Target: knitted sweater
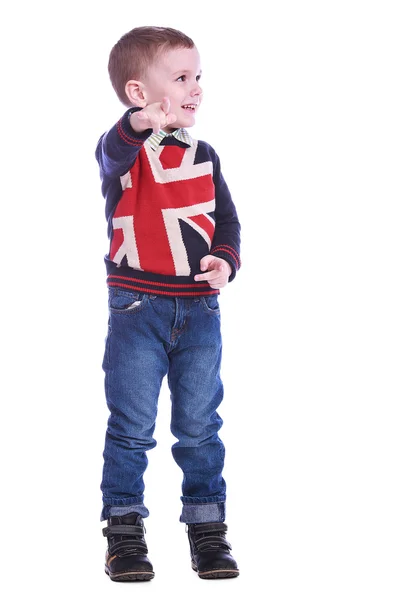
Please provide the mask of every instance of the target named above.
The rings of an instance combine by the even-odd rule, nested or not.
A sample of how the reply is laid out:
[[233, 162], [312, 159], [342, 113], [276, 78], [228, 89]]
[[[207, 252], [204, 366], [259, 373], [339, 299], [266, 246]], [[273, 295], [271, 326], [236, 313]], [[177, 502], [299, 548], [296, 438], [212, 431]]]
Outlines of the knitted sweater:
[[240, 266], [240, 225], [230, 193], [221, 173], [219, 158], [211, 146], [203, 141], [194, 140], [191, 146], [171, 136], [165, 137], [155, 151], [148, 142], [152, 129], [137, 134], [131, 127], [129, 117], [134, 109], [129, 109], [111, 130], [101, 136], [96, 149], [96, 158], [99, 164], [103, 195], [106, 201], [106, 215], [111, 249], [105, 258], [108, 285], [158, 295], [189, 297], [216, 294], [220, 292], [204, 281], [196, 282], [193, 277], [200, 272], [200, 259], [209, 253], [224, 259], [232, 266], [231, 282]]

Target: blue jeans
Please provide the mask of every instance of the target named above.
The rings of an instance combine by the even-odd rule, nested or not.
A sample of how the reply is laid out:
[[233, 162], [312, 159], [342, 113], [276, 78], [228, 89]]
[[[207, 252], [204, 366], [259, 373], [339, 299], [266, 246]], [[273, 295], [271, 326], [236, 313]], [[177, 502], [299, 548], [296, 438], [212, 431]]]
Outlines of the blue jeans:
[[103, 505], [101, 520], [135, 511], [145, 518], [149, 514], [144, 502], [144, 473], [148, 464], [147, 451], [155, 447], [154, 433], [160, 389], [163, 379], [167, 375], [171, 398], [171, 431], [177, 440], [172, 447], [173, 457], [183, 472], [181, 522], [196, 523], [225, 520], [226, 485], [222, 475], [225, 452], [224, 446], [218, 434], [223, 421], [216, 411], [223, 398], [223, 387], [220, 376], [221, 352], [220, 314], [217, 295], [198, 298], [169, 298], [111, 288], [109, 292], [109, 322], [103, 366], [105, 373], [105, 388], [107, 403], [110, 413], [106, 434], [102, 483]]

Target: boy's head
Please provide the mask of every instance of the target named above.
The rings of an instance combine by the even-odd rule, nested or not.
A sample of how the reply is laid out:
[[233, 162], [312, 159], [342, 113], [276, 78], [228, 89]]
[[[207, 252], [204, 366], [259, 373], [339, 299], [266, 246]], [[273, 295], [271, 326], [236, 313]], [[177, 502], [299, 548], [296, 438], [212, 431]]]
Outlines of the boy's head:
[[163, 97], [167, 96], [171, 103], [170, 112], [177, 115], [176, 127], [193, 126], [195, 112], [200, 104], [202, 91], [198, 83], [201, 74], [200, 57], [192, 39], [181, 32], [172, 28], [145, 26], [136, 28], [123, 35], [111, 51], [108, 66], [111, 82], [121, 102], [127, 107], [138, 106], [143, 108], [149, 104], [162, 101]]

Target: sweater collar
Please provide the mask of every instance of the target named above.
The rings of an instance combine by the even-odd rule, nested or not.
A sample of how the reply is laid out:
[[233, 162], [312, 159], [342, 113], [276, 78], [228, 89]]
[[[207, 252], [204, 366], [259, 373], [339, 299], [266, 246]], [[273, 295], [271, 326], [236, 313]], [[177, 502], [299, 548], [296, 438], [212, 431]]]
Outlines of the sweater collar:
[[149, 144], [151, 148], [155, 151], [159, 146], [164, 138], [172, 136], [191, 147], [193, 144], [193, 140], [185, 128], [179, 128], [170, 133], [167, 133], [162, 130], [160, 130], [158, 134], [153, 133], [148, 139]]

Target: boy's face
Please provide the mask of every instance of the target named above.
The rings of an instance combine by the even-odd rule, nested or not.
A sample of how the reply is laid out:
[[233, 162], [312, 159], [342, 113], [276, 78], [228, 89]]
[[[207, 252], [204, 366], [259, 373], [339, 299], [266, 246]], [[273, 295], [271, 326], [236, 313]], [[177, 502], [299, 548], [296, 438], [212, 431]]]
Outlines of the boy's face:
[[195, 116], [202, 99], [202, 90], [199, 84], [201, 74], [200, 57], [196, 48], [180, 48], [164, 51], [148, 70], [142, 79], [143, 85], [143, 93], [147, 104], [161, 102], [166, 95], [170, 101], [170, 113], [176, 114], [177, 120], [169, 126], [163, 129], [169, 131], [182, 127], [192, 127], [195, 123]]

